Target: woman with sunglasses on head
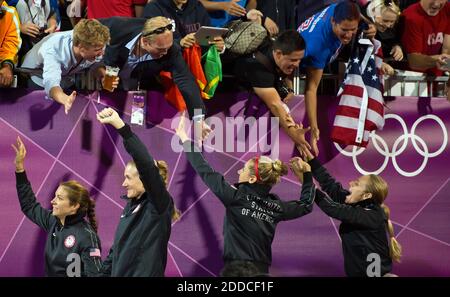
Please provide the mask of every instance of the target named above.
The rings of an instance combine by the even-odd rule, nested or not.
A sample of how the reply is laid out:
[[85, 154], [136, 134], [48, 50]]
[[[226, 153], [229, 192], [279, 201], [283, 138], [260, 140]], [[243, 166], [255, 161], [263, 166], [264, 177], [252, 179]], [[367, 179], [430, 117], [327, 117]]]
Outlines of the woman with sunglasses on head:
[[[372, 174], [364, 175], [349, 183], [350, 189], [344, 189], [340, 183], [336, 181], [310, 152], [302, 149], [302, 152], [306, 154], [313, 176], [320, 184], [322, 191], [316, 190], [315, 203], [329, 216], [342, 222], [339, 228], [339, 232], [342, 242], [345, 270], [346, 275], [350, 277], [395, 276], [390, 273], [392, 269], [392, 261], [400, 262], [402, 250], [395, 237], [393, 226], [389, 218], [390, 211], [385, 202], [388, 192], [388, 184], [380, 176]], [[389, 233], [389, 242], [387, 237]]]
[[[46, 231], [48, 235], [45, 248], [45, 271], [47, 276], [55, 277], [80, 276], [97, 276], [101, 269], [100, 241], [97, 234], [97, 225], [95, 213], [95, 203], [89, 196], [89, 192], [75, 180], [60, 183], [51, 202], [52, 211], [43, 208], [37, 201], [25, 171], [24, 162], [26, 154], [26, 149], [24, 144], [18, 136], [16, 145], [11, 145], [15, 151], [16, 181], [17, 191], [22, 212], [34, 223]], [[89, 222], [84, 219], [87, 215]]]
[[174, 26], [171, 20], [165, 17], [159, 16], [148, 19], [136, 18], [115, 17], [104, 19], [99, 21], [109, 28], [111, 33], [111, 39], [110, 43], [106, 48], [104, 59], [104, 64], [120, 68], [119, 76], [121, 80], [123, 89], [130, 90], [140, 88], [146, 89], [159, 84], [156, 78], [161, 71], [167, 71], [171, 73], [174, 81], [184, 98], [189, 115], [192, 119], [203, 120], [205, 113], [205, 108], [200, 93], [199, 89], [182, 56], [181, 49], [177, 44], [173, 42], [173, 34]]
[[[305, 173], [301, 194], [298, 200], [286, 201], [282, 200], [276, 195], [271, 192], [272, 187], [280, 182], [281, 176], [286, 175], [289, 168], [279, 160], [273, 160], [266, 156], [255, 157], [247, 161], [242, 169], [238, 170], [239, 178], [239, 183], [233, 186], [226, 182], [222, 174], [214, 171], [199, 151], [188, 138], [184, 126], [184, 117], [182, 117], [176, 132], [182, 143], [188, 159], [195, 171], [199, 174], [203, 181], [225, 206], [226, 210], [223, 227], [224, 241], [224, 252], [223, 256], [225, 264], [223, 271], [228, 271], [229, 266], [243, 265], [250, 262], [258, 268], [258, 275], [268, 275], [272, 259], [271, 245], [275, 235], [275, 230], [279, 222], [298, 218], [311, 212], [315, 190], [312, 180], [311, 173]], [[299, 179], [303, 176], [301, 168], [300, 158], [293, 158], [290, 163], [292, 171]]]

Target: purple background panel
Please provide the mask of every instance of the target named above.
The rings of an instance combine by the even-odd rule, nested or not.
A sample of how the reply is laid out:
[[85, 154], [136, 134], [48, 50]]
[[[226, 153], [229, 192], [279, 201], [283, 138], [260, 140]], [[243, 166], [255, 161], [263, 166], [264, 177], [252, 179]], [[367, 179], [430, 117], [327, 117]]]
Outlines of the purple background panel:
[[[109, 105], [120, 111], [128, 123], [130, 118], [130, 96], [125, 93], [102, 94], [97, 104], [97, 94], [79, 95], [68, 116], [58, 104], [46, 99], [42, 91], [2, 90], [0, 97], [0, 182], [3, 206], [0, 210], [0, 276], [42, 276], [46, 234], [22, 215], [16, 195], [13, 160], [14, 154], [10, 146], [20, 134], [28, 150], [26, 162], [27, 173], [40, 202], [47, 208], [61, 180], [76, 179], [87, 187], [96, 202], [103, 258], [107, 256], [125, 200], [121, 200], [124, 164], [131, 159], [124, 149], [120, 138], [114, 129], [100, 125], [95, 118], [96, 112]], [[395, 230], [404, 252], [401, 264], [395, 264], [393, 272], [403, 276], [450, 276], [450, 177], [448, 168], [450, 164], [448, 137], [444, 138], [450, 129], [449, 104], [443, 99], [395, 98], [387, 104], [386, 113], [402, 120], [388, 118], [383, 132], [378, 130], [376, 140], [372, 139], [367, 149], [354, 158], [341, 153], [329, 139], [337, 102], [335, 97], [320, 97], [318, 104], [318, 113], [321, 130], [320, 159], [334, 176], [345, 186], [364, 172], [373, 172], [386, 165], [379, 173], [390, 184], [389, 195], [386, 202], [390, 207]], [[223, 236], [222, 232], [225, 209], [217, 197], [209, 191], [187, 162], [184, 154], [171, 150], [171, 143], [174, 139], [172, 119], [179, 114], [164, 99], [160, 93], [148, 92], [147, 125], [132, 127], [155, 158], [167, 161], [170, 175], [168, 188], [182, 214], [181, 219], [173, 224], [168, 256], [166, 276], [217, 276], [222, 268]], [[339, 222], [328, 217], [315, 207], [312, 213], [299, 219], [279, 224], [273, 245], [273, 262], [270, 274], [277, 276], [344, 276], [342, 249], [338, 232]], [[260, 143], [267, 143], [267, 139], [278, 134], [281, 160], [288, 161], [296, 152], [293, 145], [283, 131], [275, 132], [269, 124], [266, 131], [258, 131], [258, 151], [245, 151], [205, 152], [204, 157], [231, 183], [237, 182], [237, 172], [251, 156], [271, 153], [259, 148]], [[208, 114], [222, 120], [245, 116], [268, 121], [268, 110], [259, 99], [246, 93], [221, 94], [206, 102]], [[298, 199], [301, 185], [291, 173], [272, 189], [284, 200]], [[297, 97], [288, 104], [295, 119], [307, 126], [303, 97]], [[425, 150], [418, 137], [424, 142], [429, 153], [426, 162], [418, 150]], [[430, 115], [439, 119], [444, 124], [444, 132], [434, 119], [417, 120]], [[415, 172], [424, 161], [424, 169], [414, 176], [405, 176], [407, 172]], [[410, 139], [416, 139], [417, 150], [413, 145]], [[236, 131], [247, 128], [238, 125]], [[392, 150], [396, 141], [398, 150]], [[414, 135], [411, 127], [417, 126]]]

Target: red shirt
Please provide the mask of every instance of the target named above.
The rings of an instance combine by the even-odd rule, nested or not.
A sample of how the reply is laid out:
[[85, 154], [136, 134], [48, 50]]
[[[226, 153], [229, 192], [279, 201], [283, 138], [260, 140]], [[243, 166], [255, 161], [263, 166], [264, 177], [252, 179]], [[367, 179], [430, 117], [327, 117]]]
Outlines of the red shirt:
[[[402, 44], [407, 54], [418, 53], [426, 55], [434, 55], [441, 54], [445, 34], [450, 34], [450, 4], [447, 2], [446, 4], [436, 16], [428, 16], [419, 3], [415, 3], [403, 11], [404, 23], [404, 29], [402, 37]], [[438, 75], [443, 73], [436, 68], [431, 71]]]
[[88, 10], [88, 18], [106, 18], [114, 16], [135, 17], [134, 5], [145, 5], [147, 2], [147, 0], [87, 0]]

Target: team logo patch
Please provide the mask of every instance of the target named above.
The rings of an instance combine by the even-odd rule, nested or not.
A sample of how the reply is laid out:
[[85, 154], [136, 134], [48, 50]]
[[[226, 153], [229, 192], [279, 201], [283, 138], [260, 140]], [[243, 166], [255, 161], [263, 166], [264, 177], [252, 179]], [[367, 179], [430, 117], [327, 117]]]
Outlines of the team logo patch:
[[73, 235], [69, 235], [69, 236], [65, 238], [64, 243], [65, 247], [68, 248], [72, 248], [75, 244], [76, 240], [74, 236]]

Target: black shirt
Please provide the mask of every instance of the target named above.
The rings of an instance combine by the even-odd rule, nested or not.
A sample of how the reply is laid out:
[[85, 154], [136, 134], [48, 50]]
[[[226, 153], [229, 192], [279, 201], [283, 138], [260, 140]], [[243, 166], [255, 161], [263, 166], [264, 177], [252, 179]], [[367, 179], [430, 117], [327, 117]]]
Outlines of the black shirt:
[[343, 189], [342, 185], [333, 178], [319, 162], [316, 158], [309, 162], [311, 166], [314, 178], [319, 182], [322, 189], [326, 194], [317, 189], [315, 200], [318, 206], [329, 216], [342, 221], [339, 229], [339, 233], [341, 237], [343, 250], [345, 271], [348, 277], [368, 277], [367, 268], [373, 261], [371, 254], [379, 255], [380, 263], [380, 277], [392, 270], [392, 262], [389, 252], [389, 246], [386, 231], [387, 218], [381, 206], [372, 199], [366, 199], [354, 204], [345, 204], [345, 197], [351, 193], [347, 190]]
[[[59, 219], [52, 215], [51, 211], [43, 208], [37, 201], [29, 181], [25, 172], [21, 173], [16, 173], [16, 184], [18, 196], [22, 211], [31, 221], [45, 230], [48, 234], [45, 249], [45, 271], [47, 276], [60, 277], [68, 277], [67, 270], [68, 266], [76, 262], [75, 258], [67, 257], [71, 254], [76, 254], [80, 257], [81, 263], [80, 272], [81, 276], [97, 276], [101, 269], [100, 246], [100, 241], [96, 233], [92, 228], [89, 223], [84, 220], [85, 213], [79, 213], [65, 217], [65, 225], [62, 225]], [[69, 268], [69, 272], [73, 272], [76, 270]]]
[[278, 80], [280, 80], [281, 76], [278, 72], [275, 62], [273, 58], [272, 48], [270, 44], [266, 44], [259, 49], [260, 53], [265, 56], [270, 65], [271, 70], [263, 64], [256, 58], [255, 54], [245, 56], [238, 58], [235, 64], [234, 69], [234, 73], [237, 78], [247, 87], [260, 88], [274, 88]]
[[279, 28], [279, 33], [285, 30], [294, 29], [296, 28], [295, 23], [295, 0], [258, 0], [256, 9], [262, 12], [264, 16], [268, 17], [276, 23]]
[[208, 13], [199, 0], [189, 0], [183, 5], [181, 9], [178, 9], [173, 0], [159, 0], [150, 2], [145, 7], [143, 17], [147, 19], [158, 16], [164, 16], [173, 19], [176, 25], [174, 35], [174, 39], [179, 43], [180, 39], [188, 34], [197, 32], [201, 26], [211, 26], [211, 21]]
[[253, 261], [269, 266], [272, 260], [271, 245], [274, 238], [276, 226], [279, 222], [298, 218], [311, 212], [315, 191], [311, 174], [306, 174], [299, 200], [285, 201], [281, 200], [277, 195], [270, 193], [271, 187], [260, 183], [240, 183], [234, 187], [227, 183], [222, 175], [214, 171], [200, 153], [195, 151], [191, 142], [187, 141], [183, 144], [189, 162], [212, 192], [217, 196], [226, 208], [223, 228], [224, 240], [224, 261], [236, 260]]
[[167, 247], [171, 231], [171, 220], [173, 209], [173, 201], [166, 188], [152, 157], [148, 153], [146, 147], [132, 131], [128, 125], [118, 130], [123, 139], [125, 149], [133, 158], [145, 189], [144, 194], [138, 199], [130, 199], [123, 211], [116, 231], [113, 245], [106, 260], [103, 264], [102, 275], [107, 276], [136, 276], [141, 277], [164, 276], [167, 259]]

